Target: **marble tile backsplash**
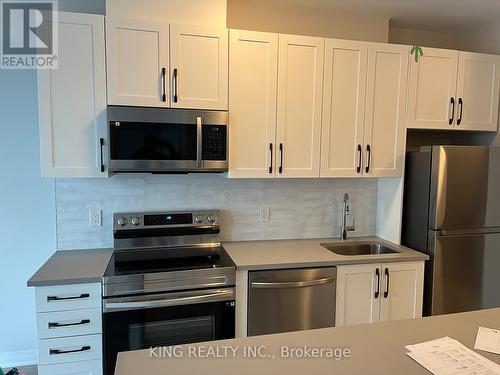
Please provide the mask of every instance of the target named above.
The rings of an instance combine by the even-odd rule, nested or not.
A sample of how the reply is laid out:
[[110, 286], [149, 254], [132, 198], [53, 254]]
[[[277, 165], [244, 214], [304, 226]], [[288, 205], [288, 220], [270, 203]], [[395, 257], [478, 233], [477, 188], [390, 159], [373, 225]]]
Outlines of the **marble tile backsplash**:
[[[348, 191], [351, 199], [351, 214], [348, 221], [354, 219], [357, 231], [349, 233], [353, 236], [375, 235], [377, 200], [377, 179], [298, 179], [268, 180], [228, 179], [219, 175], [120, 175], [107, 179], [60, 179], [56, 180], [57, 238], [58, 249], [75, 249], [112, 247], [112, 216], [114, 212], [204, 209], [219, 209], [221, 213], [222, 232], [221, 236], [224, 241], [239, 240], [305, 238], [325, 238], [339, 235], [343, 194]], [[100, 208], [102, 212], [102, 227], [90, 227], [89, 212], [90, 208]], [[270, 222], [260, 222], [259, 216], [261, 206], [270, 207]]]

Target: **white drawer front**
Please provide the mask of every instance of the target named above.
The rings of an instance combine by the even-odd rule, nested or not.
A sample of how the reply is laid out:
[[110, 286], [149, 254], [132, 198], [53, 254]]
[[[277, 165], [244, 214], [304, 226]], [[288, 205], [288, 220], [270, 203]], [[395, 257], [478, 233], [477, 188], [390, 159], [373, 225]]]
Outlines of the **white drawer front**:
[[101, 283], [87, 283], [85, 284], [77, 284], [53, 286], [39, 287], [35, 288], [36, 304], [36, 312], [42, 312], [59, 311], [96, 308], [101, 308]]
[[102, 360], [96, 360], [94, 361], [89, 361], [70, 363], [51, 365], [38, 366], [38, 375], [102, 375]]
[[60, 337], [83, 335], [96, 334], [102, 333], [102, 312], [100, 308], [95, 309], [75, 310], [68, 311], [37, 313], [37, 327], [38, 339], [44, 339]]
[[97, 360], [102, 358], [102, 337], [101, 333], [96, 335], [92, 335], [69, 337], [64, 338], [44, 339], [38, 340], [38, 361], [39, 365], [46, 365], [82, 361]]

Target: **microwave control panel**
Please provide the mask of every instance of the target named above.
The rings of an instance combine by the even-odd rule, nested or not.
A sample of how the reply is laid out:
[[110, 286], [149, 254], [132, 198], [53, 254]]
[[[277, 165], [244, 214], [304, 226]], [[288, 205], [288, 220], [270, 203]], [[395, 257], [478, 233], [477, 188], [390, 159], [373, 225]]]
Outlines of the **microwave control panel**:
[[203, 147], [202, 158], [204, 160], [226, 160], [227, 156], [227, 127], [224, 125], [204, 125], [202, 129], [202, 143]]

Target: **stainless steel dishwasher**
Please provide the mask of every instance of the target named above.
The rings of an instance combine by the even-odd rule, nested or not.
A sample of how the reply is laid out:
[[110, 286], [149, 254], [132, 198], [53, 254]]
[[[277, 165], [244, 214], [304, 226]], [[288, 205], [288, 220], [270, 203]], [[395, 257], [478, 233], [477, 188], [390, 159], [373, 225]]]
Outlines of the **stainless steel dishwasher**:
[[249, 272], [249, 279], [248, 336], [330, 327], [334, 327], [335, 323], [336, 267], [322, 268], [292, 269], [281, 270], [259, 271]]

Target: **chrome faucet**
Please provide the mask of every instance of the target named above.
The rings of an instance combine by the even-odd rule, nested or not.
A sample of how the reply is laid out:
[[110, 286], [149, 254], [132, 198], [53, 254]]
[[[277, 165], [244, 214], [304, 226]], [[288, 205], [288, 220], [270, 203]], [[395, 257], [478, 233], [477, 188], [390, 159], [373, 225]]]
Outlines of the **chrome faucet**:
[[350, 213], [350, 201], [348, 193], [347, 192], [344, 196], [343, 206], [342, 213], [341, 232], [340, 236], [341, 240], [346, 240], [347, 238], [347, 232], [350, 231], [355, 231], [355, 225], [347, 226], [347, 217]]

